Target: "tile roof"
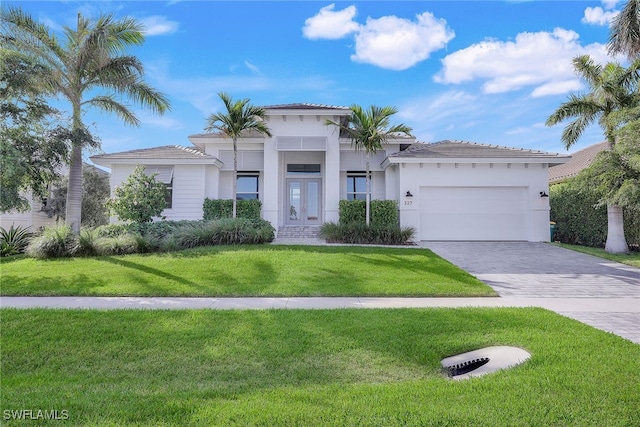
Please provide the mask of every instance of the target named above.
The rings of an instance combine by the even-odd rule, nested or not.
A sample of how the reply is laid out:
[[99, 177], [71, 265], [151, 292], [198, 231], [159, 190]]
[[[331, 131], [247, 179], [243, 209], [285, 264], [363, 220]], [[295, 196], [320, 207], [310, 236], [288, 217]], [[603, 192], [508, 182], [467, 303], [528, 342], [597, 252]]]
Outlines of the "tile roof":
[[178, 145], [171, 145], [167, 146], [139, 149], [115, 153], [95, 155], [90, 157], [92, 160], [109, 159], [199, 159], [208, 158], [215, 159], [215, 157], [205, 153], [205, 152], [197, 147], [186, 147]]
[[266, 110], [307, 110], [326, 109], [335, 110], [348, 111], [351, 109], [349, 107], [328, 105], [324, 104], [302, 103], [294, 103], [290, 104], [284, 104], [264, 106], [262, 108]]
[[584, 169], [590, 166], [593, 159], [599, 152], [608, 149], [608, 145], [607, 141], [595, 144], [575, 152], [571, 154], [571, 159], [567, 163], [555, 166], [549, 168], [549, 183], [551, 184], [558, 183], [575, 176]]
[[444, 159], [449, 158], [545, 158], [565, 158], [569, 156], [553, 153], [551, 153], [535, 150], [484, 144], [461, 141], [445, 140], [433, 143], [417, 143], [413, 144], [405, 150], [391, 155], [390, 157], [403, 158], [440, 158]]

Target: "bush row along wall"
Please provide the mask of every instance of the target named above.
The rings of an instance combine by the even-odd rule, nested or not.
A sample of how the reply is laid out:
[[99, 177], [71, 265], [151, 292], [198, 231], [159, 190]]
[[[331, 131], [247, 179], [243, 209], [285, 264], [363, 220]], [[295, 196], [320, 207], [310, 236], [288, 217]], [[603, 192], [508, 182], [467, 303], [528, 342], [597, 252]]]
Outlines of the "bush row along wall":
[[[606, 206], [596, 208], [598, 197], [594, 192], [582, 191], [574, 186], [571, 181], [562, 183], [551, 186], [550, 191], [551, 221], [556, 222], [555, 235], [555, 240], [564, 243], [596, 247], [604, 247], [607, 236], [607, 211]], [[625, 236], [629, 245], [634, 246], [640, 245], [640, 210], [632, 210], [626, 209], [624, 213], [624, 220]]]
[[[396, 201], [392, 200], [371, 200], [370, 204], [371, 214], [370, 218], [372, 225], [399, 226], [399, 221], [398, 206]], [[366, 208], [364, 200], [339, 200], [339, 221], [342, 224], [357, 223], [366, 223]]]
[[[233, 202], [231, 199], [210, 199], [206, 198], [203, 205], [203, 220], [214, 220], [228, 218], [232, 218]], [[236, 206], [236, 218], [261, 219], [261, 204], [260, 200], [238, 200]]]

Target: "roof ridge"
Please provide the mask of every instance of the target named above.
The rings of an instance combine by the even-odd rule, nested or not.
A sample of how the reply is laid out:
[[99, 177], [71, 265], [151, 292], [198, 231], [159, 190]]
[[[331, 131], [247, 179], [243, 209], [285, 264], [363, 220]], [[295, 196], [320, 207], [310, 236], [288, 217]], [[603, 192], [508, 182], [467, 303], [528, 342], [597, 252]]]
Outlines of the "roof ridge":
[[458, 140], [442, 140], [434, 143], [427, 143], [427, 145], [433, 145], [447, 143], [454, 143], [479, 146], [490, 148], [495, 148], [504, 149], [512, 151], [527, 151], [531, 153], [542, 154], [554, 154], [559, 155], [559, 153], [551, 153], [540, 150], [524, 148], [522, 147], [511, 147], [502, 145], [494, 144], [490, 144], [470, 141]]
[[335, 109], [346, 110], [350, 109], [349, 107], [333, 105], [328, 104], [312, 103], [286, 103], [284, 104], [279, 104], [263, 106], [262, 108], [267, 109], [279, 109], [301, 107], [301, 106], [306, 107], [316, 108]]

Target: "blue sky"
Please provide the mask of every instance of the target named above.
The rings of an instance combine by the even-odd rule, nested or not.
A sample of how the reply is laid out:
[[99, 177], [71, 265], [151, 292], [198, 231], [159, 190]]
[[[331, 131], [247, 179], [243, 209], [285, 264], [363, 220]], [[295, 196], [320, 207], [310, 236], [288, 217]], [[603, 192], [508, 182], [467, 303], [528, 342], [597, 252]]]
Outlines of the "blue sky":
[[[543, 122], [571, 93], [585, 89], [575, 75], [570, 60], [579, 54], [590, 54], [600, 63], [615, 60], [606, 54], [609, 21], [624, 4], [616, 1], [235, 1], [143, 1], [4, 1], [4, 5], [18, 5], [57, 32], [65, 25], [75, 27], [77, 12], [92, 18], [104, 12], [137, 18], [147, 26], [146, 44], [131, 51], [144, 62], [147, 81], [169, 97], [173, 110], [161, 117], [136, 109], [143, 125], [139, 128], [128, 127], [113, 117], [90, 110], [84, 120], [101, 139], [104, 153], [164, 145], [190, 145], [187, 135], [203, 132], [206, 116], [222, 109], [216, 93], [223, 91], [235, 98], [249, 98], [255, 106], [303, 102], [346, 106], [391, 105], [400, 109], [394, 120], [411, 126], [418, 141], [429, 142], [452, 139], [566, 153], [560, 140], [561, 126], [546, 128]], [[593, 125], [570, 152], [604, 140], [600, 127]]]

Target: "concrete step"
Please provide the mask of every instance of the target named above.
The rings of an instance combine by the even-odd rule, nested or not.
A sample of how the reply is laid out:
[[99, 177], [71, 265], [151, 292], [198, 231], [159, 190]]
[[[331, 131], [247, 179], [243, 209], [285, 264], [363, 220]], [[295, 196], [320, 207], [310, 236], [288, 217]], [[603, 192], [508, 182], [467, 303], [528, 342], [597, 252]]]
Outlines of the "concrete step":
[[278, 228], [277, 237], [280, 238], [303, 238], [307, 239], [312, 238], [317, 238], [319, 232], [320, 226], [286, 226]]

